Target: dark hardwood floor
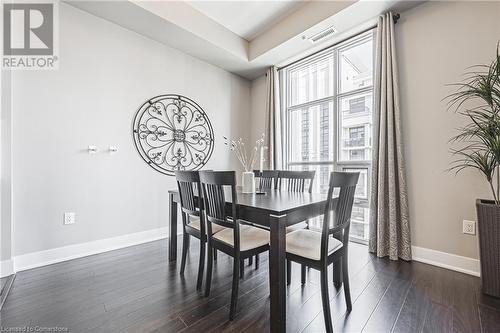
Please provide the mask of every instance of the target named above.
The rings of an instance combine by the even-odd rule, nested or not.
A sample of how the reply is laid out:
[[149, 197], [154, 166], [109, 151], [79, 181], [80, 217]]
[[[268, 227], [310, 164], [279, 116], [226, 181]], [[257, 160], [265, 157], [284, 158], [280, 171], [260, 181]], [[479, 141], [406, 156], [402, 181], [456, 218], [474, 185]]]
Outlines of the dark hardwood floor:
[[15, 274], [12, 274], [12, 275], [1, 278], [0, 279], [0, 310], [2, 309], [3, 305], [6, 300], [9, 293], [12, 285], [15, 278]]
[[[198, 259], [195, 240], [192, 241], [184, 278], [179, 275], [178, 264], [167, 262], [167, 242], [163, 240], [18, 273], [8, 298], [0, 314], [2, 328], [25, 326], [66, 327], [72, 332], [88, 331], [95, 332], [269, 332], [269, 289], [266, 257], [261, 258], [261, 268], [246, 267], [244, 279], [241, 284], [237, 318], [233, 322], [228, 321], [232, 268], [230, 258], [220, 253], [215, 265], [211, 297], [205, 298], [195, 290]], [[347, 315], [342, 288], [337, 290], [330, 283], [330, 296], [334, 331], [366, 332], [500, 332], [500, 300], [481, 295], [479, 278], [419, 263], [393, 262], [368, 254], [364, 245], [350, 244], [349, 266], [353, 311]], [[299, 265], [293, 265], [292, 283], [287, 290], [287, 332], [324, 332], [318, 273], [310, 269], [307, 284], [301, 287]]]

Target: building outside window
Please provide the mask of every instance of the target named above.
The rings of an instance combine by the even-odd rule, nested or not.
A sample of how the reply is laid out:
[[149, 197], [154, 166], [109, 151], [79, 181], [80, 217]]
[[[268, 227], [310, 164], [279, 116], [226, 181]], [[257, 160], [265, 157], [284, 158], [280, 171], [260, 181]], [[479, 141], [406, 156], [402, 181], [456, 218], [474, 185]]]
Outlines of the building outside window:
[[364, 96], [360, 96], [362, 97], [354, 98], [349, 100], [349, 112], [350, 114], [354, 114], [364, 112], [368, 111], [367, 110], [367, 108], [365, 104], [365, 98]]
[[371, 161], [373, 85], [373, 32], [370, 31], [300, 62], [284, 70], [285, 107], [284, 112], [286, 143], [285, 161], [287, 169], [296, 170], [317, 170], [313, 190], [327, 193], [330, 172], [334, 170], [354, 172], [360, 172], [360, 177], [355, 196], [355, 202], [351, 223], [351, 240], [363, 242], [368, 242], [368, 205]]
[[352, 127], [348, 128], [348, 138], [346, 142], [346, 146], [355, 147], [361, 147], [365, 146], [366, 142], [365, 141], [365, 127], [363, 126], [355, 126], [357, 127]]

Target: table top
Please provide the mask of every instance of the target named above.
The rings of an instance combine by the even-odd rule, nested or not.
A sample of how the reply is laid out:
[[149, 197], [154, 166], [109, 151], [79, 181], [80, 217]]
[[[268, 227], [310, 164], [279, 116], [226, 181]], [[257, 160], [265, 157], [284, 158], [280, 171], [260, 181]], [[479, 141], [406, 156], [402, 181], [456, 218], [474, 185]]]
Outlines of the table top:
[[[265, 194], [245, 193], [241, 193], [241, 188], [237, 188], [237, 193], [238, 205], [241, 206], [265, 211], [270, 214], [278, 215], [287, 214], [295, 210], [319, 204], [324, 204], [326, 201], [327, 195], [318, 193], [296, 192], [274, 190], [269, 190], [265, 191]], [[171, 194], [178, 195], [178, 189], [167, 191]], [[229, 192], [226, 196], [226, 201], [231, 203], [231, 196]]]

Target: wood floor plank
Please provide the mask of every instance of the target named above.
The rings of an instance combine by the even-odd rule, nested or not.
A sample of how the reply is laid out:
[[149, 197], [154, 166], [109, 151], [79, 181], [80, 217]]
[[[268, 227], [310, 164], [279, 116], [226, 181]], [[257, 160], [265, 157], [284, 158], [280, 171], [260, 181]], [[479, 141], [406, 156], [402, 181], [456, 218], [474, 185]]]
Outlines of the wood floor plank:
[[[225, 287], [226, 291], [211, 298], [207, 298], [206, 302], [202, 301], [200, 305], [188, 308], [179, 313], [179, 317], [189, 326], [209, 315], [216, 310], [227, 305], [231, 295], [231, 289]], [[242, 296], [251, 297], [253, 294], [245, 295], [260, 285], [267, 283], [268, 277], [267, 271], [252, 278], [247, 277], [245, 281], [240, 281], [239, 295], [241, 299]], [[257, 294], [257, 299], [261, 298]]]
[[[447, 331], [452, 331], [456, 325], [454, 322], [463, 310], [463, 304], [456, 308], [457, 297], [456, 293], [463, 293], [462, 287], [465, 287], [463, 283], [458, 283], [455, 277], [461, 274], [437, 267], [431, 266], [425, 268], [429, 269], [429, 275], [433, 277], [432, 283], [427, 287], [426, 294], [430, 302], [423, 327], [423, 331], [428, 332], [432, 332], [436, 330]], [[475, 299], [471, 297], [470, 302], [475, 308]], [[470, 290], [469, 296], [473, 294], [474, 290]], [[479, 326], [477, 332], [480, 332]]]
[[173, 333], [182, 331], [186, 327], [185, 325], [180, 318], [177, 318], [172, 320], [158, 328], [151, 331], [142, 331], [142, 332], [163, 333]]
[[[431, 301], [424, 324], [422, 332], [434, 333], [432, 332], [451, 332], [453, 327], [452, 324], [453, 317], [450, 307], [445, 306]], [[473, 332], [480, 332], [478, 331], [470, 331]]]
[[453, 302], [452, 309], [453, 317], [452, 315], [453, 331], [456, 332], [481, 332], [481, 327], [479, 317], [479, 308], [478, 308], [473, 278], [464, 274], [447, 272], [453, 275]]
[[411, 283], [412, 276], [411, 275], [411, 264], [407, 262], [400, 262], [400, 269], [388, 288], [386, 292], [382, 297], [377, 307], [373, 312], [363, 330], [365, 332], [390, 332], [399, 314], [401, 308], [409, 290]]
[[8, 277], [2, 277], [4, 278], [0, 278], [0, 291], [2, 291], [7, 282]]
[[351, 331], [360, 332], [363, 328], [393, 280], [395, 279], [395, 275], [392, 269], [389, 271], [383, 271], [376, 274], [367, 287], [363, 291], [361, 295], [354, 301], [352, 311], [343, 315], [338, 321], [334, 323], [334, 330], [338, 332]]
[[250, 332], [254, 331], [257, 332], [260, 328], [260, 332], [269, 332], [269, 312], [270, 302], [269, 297], [266, 296], [238, 313], [233, 321], [226, 320], [214, 329], [214, 332], [242, 332], [246, 331]]
[[[394, 264], [385, 262], [385, 261], [376, 259], [376, 260], [368, 262], [359, 272], [354, 275], [350, 275], [350, 282], [351, 298], [354, 305], [357, 300], [378, 273], [384, 271], [384, 268], [391, 267], [390, 271], [393, 275], [393, 269], [397, 268]], [[347, 310], [343, 288], [333, 293], [335, 289], [329, 288], [332, 292], [330, 294], [330, 300], [331, 314], [334, 326], [339, 324], [337, 323], [345, 317]], [[324, 330], [325, 325], [322, 311], [322, 307], [319, 307], [317, 316], [309, 323], [304, 332], [316, 332]]]
[[482, 330], [482, 332], [487, 333], [496, 333], [500, 332], [500, 310], [496, 309], [480, 304], [478, 308], [479, 308], [480, 321]]
[[408, 332], [422, 332], [428, 312], [431, 305], [431, 300], [429, 299], [428, 292], [433, 282], [433, 276], [429, 265], [425, 265], [413, 262], [411, 267], [412, 271], [412, 282], [400, 311], [393, 328], [393, 332], [403, 333]]
[[[218, 331], [219, 326], [223, 323], [229, 322], [229, 307], [226, 305], [212, 312], [208, 311], [202, 318], [190, 325], [187, 321], [186, 323], [190, 326], [182, 332], [205, 332]], [[236, 315], [246, 312], [248, 308], [250, 308], [255, 305], [256, 307], [264, 305], [269, 293], [268, 281], [260, 282], [260, 285], [247, 285], [246, 289], [249, 290], [241, 292], [238, 301], [238, 305]], [[230, 296], [223, 294], [220, 296], [226, 297]], [[253, 284], [258, 283], [256, 278]], [[226, 300], [226, 304], [228, 304]]]

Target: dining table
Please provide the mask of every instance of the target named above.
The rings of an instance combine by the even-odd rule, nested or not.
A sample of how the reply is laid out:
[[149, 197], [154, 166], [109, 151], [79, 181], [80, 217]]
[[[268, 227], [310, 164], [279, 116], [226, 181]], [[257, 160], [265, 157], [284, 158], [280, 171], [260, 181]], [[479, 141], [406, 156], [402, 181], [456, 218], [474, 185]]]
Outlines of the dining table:
[[[241, 188], [237, 188], [237, 194], [238, 214], [240, 219], [270, 229], [270, 250], [269, 257], [270, 283], [270, 332], [286, 332], [286, 282], [285, 278], [286, 272], [286, 228], [293, 225], [321, 215], [323, 214], [327, 198], [326, 194], [314, 193], [281, 191], [275, 189], [267, 190], [262, 193], [242, 193]], [[177, 217], [180, 198], [177, 189], [173, 189], [169, 192], [169, 251], [168, 256], [170, 261], [175, 261], [177, 257], [177, 234], [178, 222]], [[229, 208], [232, 204], [230, 195], [226, 195], [226, 202]], [[333, 278], [335, 283], [340, 281], [340, 271]]]

